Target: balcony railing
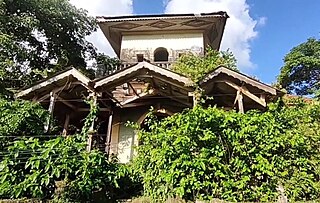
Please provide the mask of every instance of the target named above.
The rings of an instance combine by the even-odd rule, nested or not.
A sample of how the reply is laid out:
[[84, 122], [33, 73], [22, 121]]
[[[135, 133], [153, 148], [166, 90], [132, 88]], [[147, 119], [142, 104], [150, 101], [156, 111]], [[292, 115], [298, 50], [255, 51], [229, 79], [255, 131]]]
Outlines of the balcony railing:
[[163, 61], [165, 62], [153, 62], [151, 63], [162, 68], [169, 69], [171, 68], [172, 63], [167, 61]]
[[[114, 67], [107, 67], [103, 65], [98, 65], [97, 76], [99, 77], [109, 75], [124, 69], [129, 67], [138, 63], [139, 62], [120, 62], [122, 63], [118, 66]], [[169, 69], [171, 68], [172, 62], [164, 61], [162, 62], [151, 62], [151, 64], [158, 66], [162, 68]]]
[[[151, 62], [151, 64], [161, 67], [161, 68], [170, 69], [170, 67], [172, 64], [172, 62], [164, 61], [162, 62]], [[137, 63], [129, 62], [122, 62], [120, 66], [119, 65], [119, 70], [126, 68], [135, 64]]]

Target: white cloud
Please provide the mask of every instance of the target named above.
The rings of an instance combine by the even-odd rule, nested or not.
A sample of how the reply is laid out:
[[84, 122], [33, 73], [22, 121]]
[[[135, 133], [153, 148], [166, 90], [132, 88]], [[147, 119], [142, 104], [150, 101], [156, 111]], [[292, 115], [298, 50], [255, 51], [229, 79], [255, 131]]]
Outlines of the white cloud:
[[[106, 16], [125, 15], [129, 15], [133, 13], [133, 0], [70, 0], [70, 2], [78, 8], [82, 8], [88, 11], [90, 16]], [[100, 29], [99, 30], [99, 27], [97, 32], [88, 37], [88, 40], [94, 44], [98, 49], [98, 51], [103, 52], [111, 56], [115, 56], [115, 54], [109, 43], [104, 35]]]
[[266, 17], [262, 17], [258, 19], [258, 21], [257, 25], [260, 26], [264, 26], [267, 22], [267, 18]]
[[169, 0], [166, 6], [165, 13], [194, 13], [207, 12], [226, 11], [230, 17], [227, 21], [226, 27], [221, 46], [221, 50], [225, 50], [229, 48], [234, 54], [238, 61], [238, 65], [242, 70], [245, 69], [252, 68], [255, 66], [252, 62], [250, 58], [251, 49], [250, 46], [250, 41], [257, 37], [258, 33], [255, 29], [257, 25], [264, 25], [266, 22], [266, 18], [255, 20], [249, 15], [249, 6], [246, 2], [246, 0], [182, 0]]

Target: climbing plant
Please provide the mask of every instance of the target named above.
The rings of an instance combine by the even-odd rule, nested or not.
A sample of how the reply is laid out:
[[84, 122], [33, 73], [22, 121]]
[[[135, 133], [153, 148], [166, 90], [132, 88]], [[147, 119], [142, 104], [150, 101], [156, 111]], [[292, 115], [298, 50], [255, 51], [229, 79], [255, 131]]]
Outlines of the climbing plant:
[[236, 60], [234, 56], [231, 52], [227, 51], [222, 51], [220, 52], [208, 47], [204, 55], [203, 56], [197, 55], [190, 53], [183, 54], [173, 65], [172, 70], [176, 72], [189, 77], [196, 83], [200, 81], [205, 75], [221, 66], [223, 66], [234, 70], [238, 70], [236, 66]]

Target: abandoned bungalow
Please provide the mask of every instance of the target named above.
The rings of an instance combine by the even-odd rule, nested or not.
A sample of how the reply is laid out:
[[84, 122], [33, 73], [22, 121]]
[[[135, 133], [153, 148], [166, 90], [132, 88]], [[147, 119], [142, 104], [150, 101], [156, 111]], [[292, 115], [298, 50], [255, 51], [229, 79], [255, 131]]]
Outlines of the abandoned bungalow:
[[[194, 88], [189, 85], [192, 81], [186, 77], [170, 70], [171, 64], [175, 62], [181, 54], [190, 52], [200, 55], [204, 54], [206, 45], [219, 51], [221, 41], [228, 16], [225, 12], [214, 12], [216, 13], [186, 14], [144, 15], [138, 16], [104, 17], [97, 18], [100, 27], [109, 42], [122, 63], [118, 68], [102, 78], [91, 80], [74, 68], [67, 69], [19, 92], [17, 97], [38, 102], [48, 109], [61, 127], [64, 135], [71, 134], [82, 127], [84, 120], [90, 109], [89, 105], [84, 102], [84, 98], [92, 96], [99, 107], [100, 112], [94, 128], [98, 130], [89, 141], [93, 140], [99, 148], [117, 156], [120, 162], [124, 163], [129, 161], [133, 156], [134, 148], [138, 143], [135, 131], [124, 124], [128, 121], [136, 122], [142, 124], [152, 105], [156, 114], [161, 117], [169, 116], [186, 108], [190, 108], [196, 103], [193, 96]], [[235, 109], [242, 112], [252, 109], [266, 109], [267, 103], [284, 94], [275, 88], [247, 76], [224, 67], [219, 67], [204, 78], [200, 83], [205, 95], [215, 98], [210, 103], [228, 110]]]

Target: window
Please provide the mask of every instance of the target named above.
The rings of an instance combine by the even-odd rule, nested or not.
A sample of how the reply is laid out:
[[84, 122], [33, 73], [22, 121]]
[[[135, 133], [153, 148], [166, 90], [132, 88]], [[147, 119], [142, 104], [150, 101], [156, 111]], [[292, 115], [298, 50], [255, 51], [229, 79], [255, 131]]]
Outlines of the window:
[[139, 62], [143, 62], [144, 56], [143, 54], [137, 54], [137, 61]]
[[154, 60], [155, 62], [168, 61], [168, 57], [169, 55], [167, 49], [166, 49], [162, 47], [158, 48], [154, 51]]

